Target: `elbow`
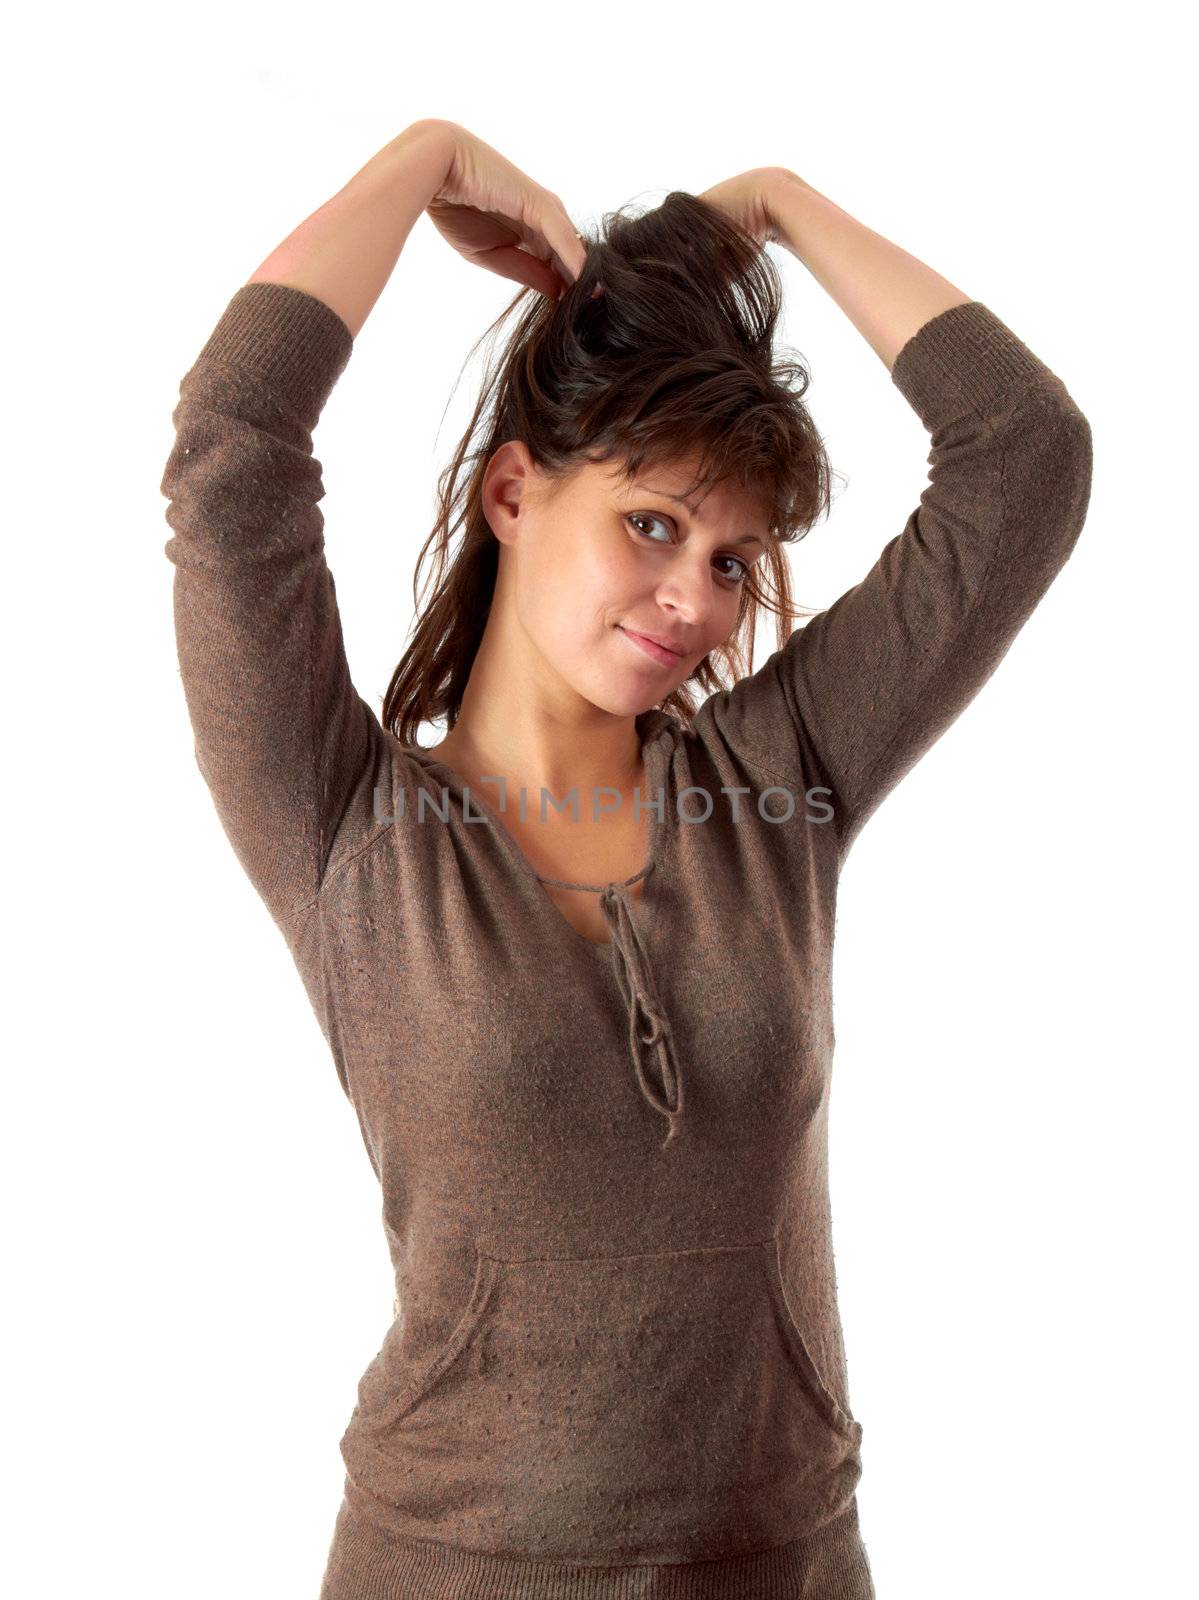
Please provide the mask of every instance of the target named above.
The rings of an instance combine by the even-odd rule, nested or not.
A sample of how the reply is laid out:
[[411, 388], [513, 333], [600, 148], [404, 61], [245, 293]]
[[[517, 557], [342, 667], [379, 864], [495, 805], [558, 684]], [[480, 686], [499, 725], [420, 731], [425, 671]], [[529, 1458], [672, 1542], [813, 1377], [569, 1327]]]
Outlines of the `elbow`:
[[1093, 454], [1090, 421], [1060, 384], [1041, 388], [1026, 400], [1021, 453], [1023, 470], [1007, 472], [1008, 523], [1025, 529], [1044, 557], [1060, 566], [1072, 552], [1087, 518], [1091, 491]]
[[1063, 555], [1068, 555], [1076, 543], [1086, 520], [1090, 502], [1093, 460], [1092, 434], [1089, 422], [1084, 413], [1071, 401], [1059, 425], [1059, 432], [1055, 442], [1055, 460], [1059, 479], [1055, 494], [1058, 516], [1059, 537], [1065, 544]]

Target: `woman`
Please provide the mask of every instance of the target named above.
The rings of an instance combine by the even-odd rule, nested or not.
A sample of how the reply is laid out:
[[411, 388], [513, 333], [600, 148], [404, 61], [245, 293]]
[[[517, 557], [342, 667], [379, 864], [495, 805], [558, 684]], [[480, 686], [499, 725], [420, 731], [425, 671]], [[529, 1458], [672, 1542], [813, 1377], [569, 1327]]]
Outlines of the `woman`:
[[[341, 1447], [347, 1469], [322, 1600], [755, 1595], [860, 1600], [874, 1593], [855, 1503], [862, 1429], [850, 1406], [829, 1228], [825, 1139], [833, 1046], [830, 972], [838, 872], [865, 819], [982, 685], [1072, 550], [1090, 497], [1091, 430], [1062, 384], [994, 314], [782, 168], [761, 169], [608, 226], [587, 248], [559, 200], [458, 125], [434, 119], [411, 125], [284, 242], [237, 292], [183, 383], [165, 478], [179, 653], [199, 764], [230, 840], [293, 951], [379, 1179], [397, 1289], [395, 1320], [364, 1376]], [[523, 315], [443, 486], [436, 584], [378, 718], [352, 687], [324, 547], [312, 429], [420, 213], [466, 258], [522, 285]], [[860, 329], [932, 436], [931, 483], [863, 581], [793, 632], [785, 548], [828, 509], [828, 463], [788, 366], [773, 360], [780, 288], [765, 241], [794, 252]], [[756, 673], [741, 670], [769, 589], [778, 600], [780, 646]], [[431, 751], [413, 740], [420, 721], [446, 719], [447, 736]], [[465, 483], [458, 476], [484, 409], [486, 422]]]

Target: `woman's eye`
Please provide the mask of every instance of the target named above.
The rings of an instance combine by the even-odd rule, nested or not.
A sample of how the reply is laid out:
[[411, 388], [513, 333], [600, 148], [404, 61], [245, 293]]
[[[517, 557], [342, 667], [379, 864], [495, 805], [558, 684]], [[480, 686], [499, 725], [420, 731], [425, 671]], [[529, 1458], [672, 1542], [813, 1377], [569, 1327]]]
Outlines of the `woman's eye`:
[[[634, 513], [628, 515], [626, 519], [629, 522], [635, 524], [639, 521], [652, 522], [657, 522], [667, 527], [666, 519], [649, 513]], [[647, 534], [642, 537], [649, 537]], [[641, 532], [640, 528], [636, 531]]]
[[738, 570], [733, 576], [738, 584], [743, 583], [749, 575], [750, 568], [748, 564], [736, 556], [721, 556], [716, 558], [721, 561], [732, 562]]

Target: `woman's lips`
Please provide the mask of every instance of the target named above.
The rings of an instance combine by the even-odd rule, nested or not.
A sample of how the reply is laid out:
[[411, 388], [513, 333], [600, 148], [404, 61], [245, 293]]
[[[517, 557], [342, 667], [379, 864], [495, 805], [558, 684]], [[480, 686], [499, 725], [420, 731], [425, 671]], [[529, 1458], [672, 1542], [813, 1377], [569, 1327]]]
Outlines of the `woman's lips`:
[[681, 658], [680, 652], [666, 648], [647, 636], [618, 625], [622, 633], [634, 644], [660, 664], [667, 665], [675, 665]]

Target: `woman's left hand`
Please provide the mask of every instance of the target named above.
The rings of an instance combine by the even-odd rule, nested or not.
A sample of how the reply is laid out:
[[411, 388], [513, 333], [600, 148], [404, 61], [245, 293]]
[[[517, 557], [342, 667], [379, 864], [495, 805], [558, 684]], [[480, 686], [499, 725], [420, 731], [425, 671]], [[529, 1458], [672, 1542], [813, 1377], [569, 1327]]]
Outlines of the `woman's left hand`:
[[788, 240], [777, 215], [771, 206], [771, 197], [781, 182], [794, 181], [794, 174], [782, 167], [763, 167], [753, 169], [714, 185], [700, 194], [698, 198], [721, 209], [760, 246], [767, 242], [782, 244], [789, 248]]

